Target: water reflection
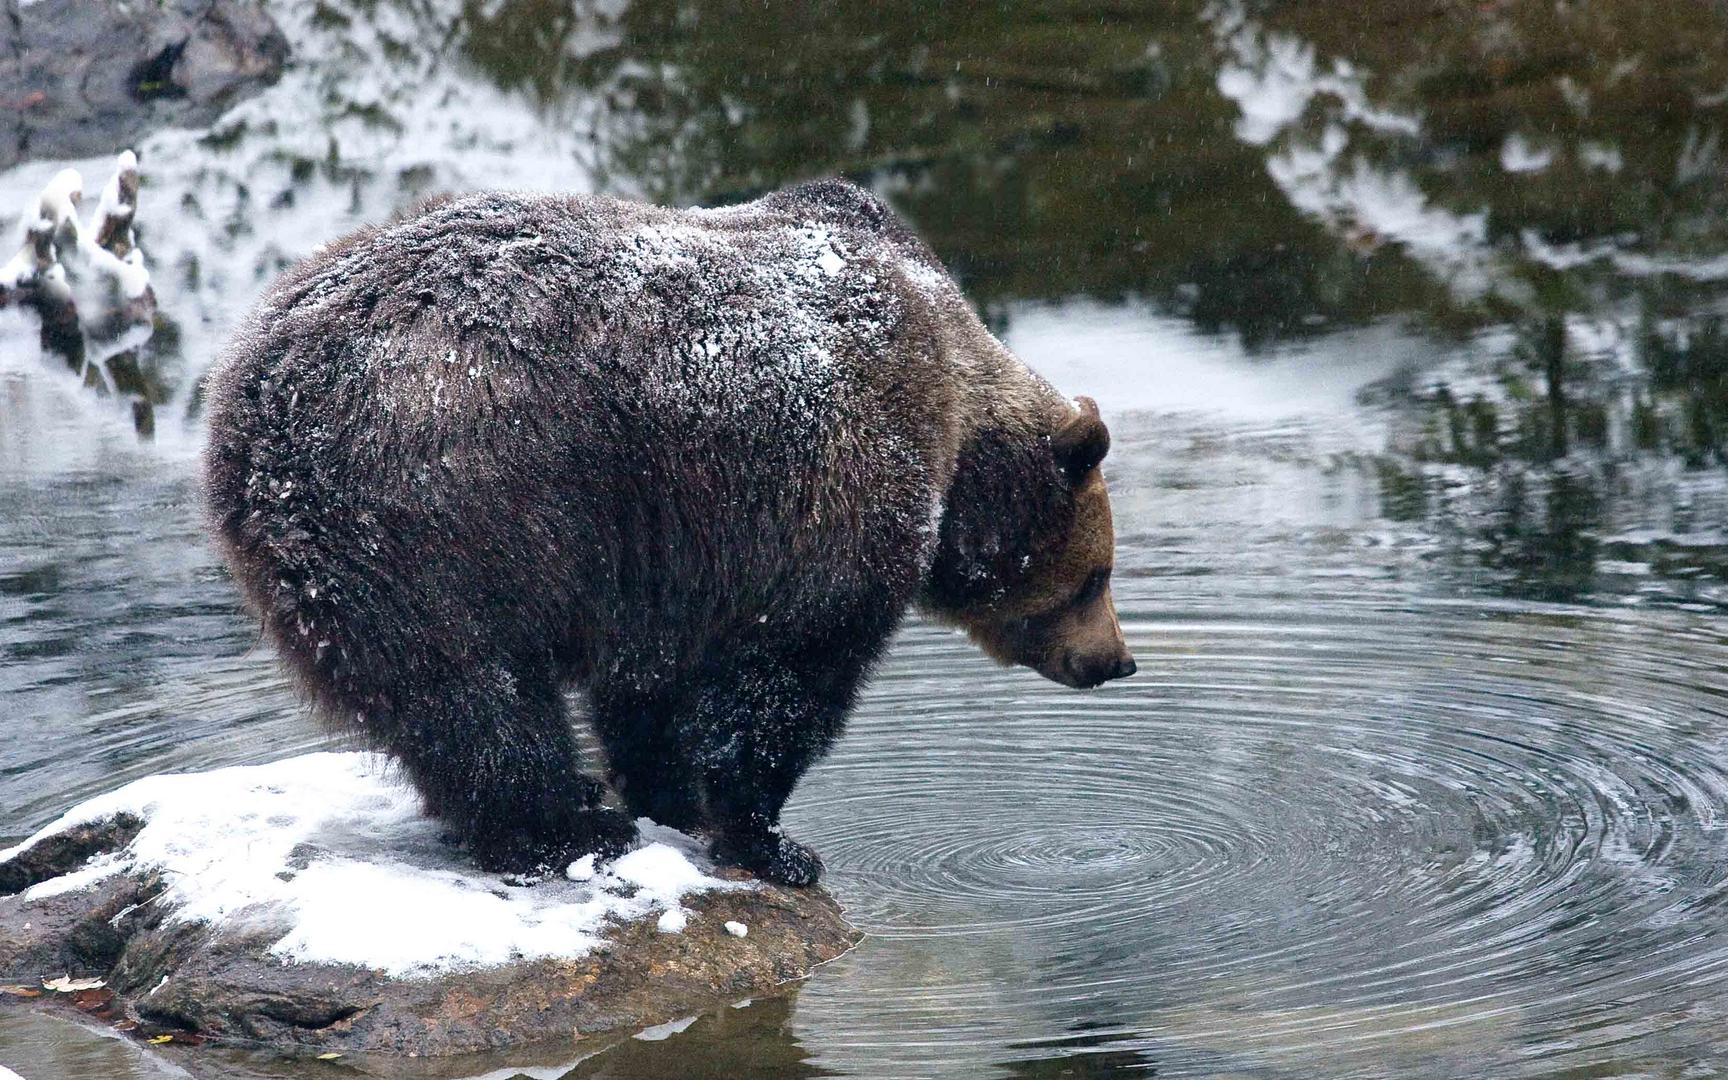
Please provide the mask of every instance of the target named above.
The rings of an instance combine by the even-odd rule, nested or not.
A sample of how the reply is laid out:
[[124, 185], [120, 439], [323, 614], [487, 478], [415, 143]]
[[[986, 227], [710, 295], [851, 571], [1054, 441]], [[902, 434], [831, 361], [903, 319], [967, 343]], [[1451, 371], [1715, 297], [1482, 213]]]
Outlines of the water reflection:
[[1647, 313], [1623, 320], [1579, 315], [1536, 317], [1475, 339], [1466, 356], [1423, 372], [1416, 383], [1369, 393], [1394, 405], [1393, 433], [1378, 464], [1388, 517], [1424, 521], [1450, 541], [1460, 560], [1500, 572], [1494, 580], [1512, 594], [1563, 600], [1591, 596], [1718, 605], [1722, 597], [1728, 479], [1722, 472], [1724, 334], [1721, 317], [1712, 313], [1659, 320]]
[[[682, 203], [737, 199], [814, 173], [846, 173], [877, 187], [916, 222], [994, 322], [1083, 317], [1073, 299], [1168, 319], [1180, 331], [1158, 348], [1098, 363], [1117, 372], [1118, 408], [1219, 348], [1274, 358], [1300, 342], [1320, 345], [1307, 356], [1439, 365], [1380, 384], [1372, 396], [1400, 429], [1375, 462], [1392, 516], [1418, 514], [1455, 552], [1454, 576], [1533, 597], [1645, 594], [1715, 602], [1722, 499], [1712, 490], [1723, 444], [1722, 295], [1728, 279], [1720, 133], [1728, 116], [1728, 65], [1709, 43], [1728, 39], [1728, 13], [1603, 3], [1561, 13], [1520, 4], [1479, 6], [1440, 20], [1388, 0], [1350, 16], [1237, 0], [1179, 3], [1133, 12], [1088, 3], [979, 6], [893, 3], [779, 11], [741, 2], [327, 1], [284, 17], [300, 56], [283, 82], [203, 132], [163, 133], [145, 145], [145, 235], [153, 252], [164, 317], [148, 365], [171, 376], [150, 394], [180, 417], [196, 412], [197, 378], [237, 313], [273, 273], [318, 242], [432, 191], [483, 186], [597, 187]], [[0, 176], [0, 197], [17, 206], [58, 163], [32, 163]], [[1193, 380], [1221, 399], [1281, 393], [1251, 373], [1229, 385]], [[1313, 362], [1305, 374], [1323, 380], [1339, 369]]]
[[[1693, 312], [1721, 293], [1724, 201], [1718, 183], [1728, 66], [1708, 47], [1728, 26], [1718, 7], [1645, 17], [1642, 4], [1598, 4], [1563, 17], [1521, 4], [1479, 6], [1450, 19], [1428, 19], [1391, 0], [1349, 16], [1228, 0], [1171, 3], [1133, 12], [1098, 4], [927, 5], [905, 2], [787, 10], [736, 2], [496, 0], [330, 0], [286, 17], [300, 57], [283, 83], [202, 132], [161, 134], [145, 145], [146, 177], [167, 313], [186, 336], [158, 348], [188, 354], [193, 376], [264, 279], [316, 243], [431, 191], [491, 185], [610, 189], [679, 203], [735, 199], [817, 173], [845, 173], [877, 186], [914, 220], [998, 324], [1016, 301], [1131, 298], [1259, 349], [1397, 315], [1450, 334], [1557, 310], [1586, 310], [1635, 298], [1664, 317]], [[12, 206], [46, 165], [11, 171], [0, 190]]]
[[[1724, 207], [1716, 173], [1728, 68], [1702, 43], [1728, 33], [1721, 12], [1673, 11], [1649, 22], [1630, 6], [1487, 5], [1462, 19], [1426, 19], [1409, 7], [1374, 2], [1361, 14], [1377, 32], [1352, 33], [1338, 20], [1220, 0], [1206, 12], [1223, 54], [1217, 87], [1239, 107], [1234, 132], [1243, 143], [1266, 148], [1266, 169], [1289, 204], [1367, 258], [1388, 251], [1418, 267], [1432, 283], [1409, 309], [1460, 340], [1465, 358], [1379, 390], [1399, 418], [1380, 468], [1388, 517], [1427, 520], [1493, 587], [1515, 595], [1564, 600], [1607, 592], [1714, 604], [1722, 555], [1721, 293]], [[1593, 62], [1580, 64], [1581, 42], [1588, 42]]]
[[[1015, 347], [1070, 392], [1093, 393], [1112, 411], [1120, 600], [1143, 675], [1082, 697], [989, 666], [964, 641], [921, 623], [907, 629], [845, 741], [793, 800], [790, 827], [818, 845], [869, 941], [785, 1002], [716, 1014], [661, 1042], [629, 1041], [577, 1067], [576, 1076], [774, 1070], [784, 1075], [1438, 1075], [1704, 1075], [1727, 1049], [1728, 926], [1720, 842], [1728, 811], [1728, 671], [1719, 616], [1728, 595], [1728, 266], [1721, 130], [1728, 115], [1728, 10], [1718, 5], [1461, 5], [1240, 3], [927, 5], [894, 0], [819, 10], [713, 0], [559, 3], [542, 0], [324, 0], [281, 13], [299, 56], [281, 83], [203, 131], [160, 133], [145, 144], [142, 235], [174, 333], [152, 343], [184, 357], [172, 404], [189, 421], [145, 449], [62, 378], [0, 346], [0, 687], [18, 716], [0, 753], [0, 832], [22, 832], [78, 797], [139, 771], [275, 757], [316, 739], [202, 545], [191, 479], [197, 377], [239, 308], [290, 258], [432, 190], [498, 186], [606, 189], [692, 203], [738, 198], [811, 173], [844, 172], [874, 185], [914, 220]], [[37, 189], [59, 162], [0, 173], [0, 204]]]
[[1366, 318], [1396, 306], [1377, 275], [1287, 206], [1261, 168], [1258, 153], [1226, 137], [1232, 104], [1215, 93], [1213, 48], [1197, 21], [1201, 5], [1182, 2], [1131, 9], [1093, 4], [930, 5], [907, 2], [787, 9], [740, 3], [642, 2], [615, 9], [526, 0], [468, 7], [464, 54], [501, 84], [521, 88], [546, 110], [596, 99], [594, 164], [602, 184], [677, 203], [736, 198], [814, 174], [844, 173], [874, 185], [914, 220], [992, 318], [1010, 301], [1071, 296], [1148, 298], [1208, 331], [1231, 330], [1260, 343]]
[[[257, 630], [240, 614], [232, 588], [203, 541], [193, 478], [177, 470], [165, 477], [147, 447], [95, 453], [92, 465], [45, 477], [9, 464], [0, 474], [0, 689], [8, 732], [0, 764], [0, 834], [27, 834], [71, 803], [76, 793], [105, 789], [144, 772], [198, 767], [277, 755], [320, 739], [266, 652], [256, 651]], [[120, 437], [131, 439], [130, 425], [122, 420]]]
[[1089, 1021], [1075, 1026], [1070, 1033], [1052, 1039], [1012, 1043], [1004, 1049], [1027, 1056], [996, 1063], [1004, 1075], [1025, 1080], [1053, 1080], [1066, 1077], [1078, 1080], [1131, 1073], [1144, 1076], [1157, 1074], [1155, 1057], [1131, 1044], [1145, 1042], [1143, 1035], [1109, 1027], [1098, 1021]]
[[11, 1006], [0, 1007], [0, 1064], [29, 1077], [94, 1078], [99, 1077], [129, 1080], [167, 1080], [184, 1075], [179, 1069], [153, 1057], [128, 1040], [96, 1034], [74, 1022], [37, 1011]]
[[795, 1035], [791, 1021], [793, 997], [766, 998], [738, 1006], [718, 1009], [694, 1019], [692, 1024], [670, 1033], [650, 1032], [654, 1039], [631, 1038], [577, 1066], [560, 1080], [658, 1080], [669, 1075], [670, 1063], [677, 1061], [676, 1074], [694, 1080], [737, 1080], [741, 1077], [790, 1080], [837, 1075], [811, 1063], [810, 1055]]

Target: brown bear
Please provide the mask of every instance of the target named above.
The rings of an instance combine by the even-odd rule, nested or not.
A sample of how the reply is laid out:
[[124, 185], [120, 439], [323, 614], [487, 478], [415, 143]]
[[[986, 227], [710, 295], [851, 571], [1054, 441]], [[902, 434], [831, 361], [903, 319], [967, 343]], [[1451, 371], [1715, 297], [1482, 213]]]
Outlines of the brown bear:
[[1093, 402], [1069, 403], [987, 332], [931, 251], [875, 197], [851, 183], [823, 180], [725, 209], [666, 209], [607, 198], [486, 194], [446, 198], [332, 244], [285, 273], [261, 301], [208, 381], [207, 493], [218, 543], [243, 593], [321, 714], [397, 758], [426, 801], [486, 868], [526, 873], [590, 852], [617, 854], [634, 839], [632, 819], [602, 806], [602, 785], [584, 774], [562, 692], [584, 690], [612, 784], [630, 813], [712, 836], [715, 858], [784, 884], [815, 882], [820, 860], [779, 833], [780, 810], [802, 774], [834, 741], [863, 680], [911, 605], [965, 628], [991, 656], [1082, 688], [1134, 672], [1111, 604], [1112, 523], [1100, 464], [1110, 441]]

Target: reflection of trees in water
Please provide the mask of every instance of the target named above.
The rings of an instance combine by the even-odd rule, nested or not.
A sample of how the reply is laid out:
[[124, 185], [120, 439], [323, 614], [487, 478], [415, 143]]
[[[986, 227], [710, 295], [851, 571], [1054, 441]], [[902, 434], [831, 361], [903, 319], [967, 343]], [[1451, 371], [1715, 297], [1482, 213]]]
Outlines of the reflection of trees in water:
[[1465, 3], [1452, 0], [1368, 0], [1348, 6], [1215, 0], [1207, 14], [1221, 52], [1219, 90], [1237, 105], [1236, 135], [1265, 151], [1266, 169], [1292, 204], [1361, 249], [1394, 248], [1422, 265], [1444, 290], [1429, 289], [1427, 308], [1436, 316], [1494, 318], [1556, 308], [1557, 294], [1572, 293], [1569, 309], [1642, 292], [1645, 281], [1666, 274], [1713, 283], [1728, 275], [1728, 196], [1720, 183], [1722, 130], [1728, 122], [1728, 12], [1720, 5], [1651, 5], [1620, 0], [1587, 4]]
[[[1082, 0], [956, 6], [893, 0], [857, 5], [761, 5], [748, 0], [457, 0], [324, 0], [293, 31], [308, 115], [224, 123], [200, 152], [218, 169], [233, 159], [235, 143], [280, 142], [280, 157], [303, 170], [322, 170], [324, 152], [351, 170], [396, 163], [408, 146], [459, 159], [457, 147], [441, 147], [421, 118], [468, 119], [484, 95], [450, 91], [453, 74], [519, 95], [597, 140], [593, 163], [604, 185], [683, 202], [733, 198], [817, 172], [850, 172], [889, 188], [988, 304], [1019, 298], [1146, 296], [1210, 329], [1238, 330], [1254, 344], [1392, 312], [1422, 309], [1435, 284], [1395, 235], [1354, 226], [1344, 235], [1289, 201], [1266, 160], [1337, 125], [1350, 135], [1350, 152], [1393, 180], [1381, 194], [1420, 193], [1466, 217], [1489, 210], [1484, 236], [1494, 242], [1532, 227], [1552, 245], [1583, 244], [1656, 222], [1673, 246], [1722, 201], [1707, 178], [1721, 142], [1705, 121], [1722, 110], [1693, 100], [1718, 88], [1708, 46], [1717, 15], [1678, 16], [1622, 0], [1557, 36], [1522, 4], [1435, 20], [1423, 4], [1376, 0], [1365, 15], [1352, 5], [1261, 4], [1263, 78], [1307, 54], [1312, 85], [1285, 86], [1303, 106], [1260, 143], [1238, 140], [1239, 100], [1220, 93], [1222, 74], [1245, 60], [1219, 45], [1201, 15], [1232, 6], [1198, 0], [1133, 8]], [[1529, 146], [1519, 166], [1546, 155], [1553, 163], [1507, 184], [1501, 146], [1515, 134]], [[402, 186], [450, 181], [435, 160], [414, 163]], [[481, 131], [458, 131], [477, 157], [488, 152]], [[246, 178], [262, 198], [276, 196], [276, 178]], [[1355, 81], [1335, 77], [1334, 57], [1355, 61]], [[1538, 44], [1548, 51], [1525, 63], [1515, 59]]]
[[1216, 93], [1216, 61], [1195, 0], [1137, 7], [1086, 2], [967, 5], [890, 0], [858, 5], [762, 5], [744, 0], [638, 0], [611, 17], [576, 18], [556, 0], [510, 0], [467, 8], [463, 54], [495, 78], [555, 110], [594, 92], [607, 104], [594, 132], [602, 184], [673, 202], [712, 202], [748, 195], [814, 174], [843, 173], [876, 185], [913, 219], [989, 313], [1019, 299], [1147, 297], [1211, 330], [1235, 330], [1252, 342], [1266, 342], [1399, 308], [1414, 282], [1398, 260], [1354, 253], [1289, 208], [1265, 174], [1257, 152], [1229, 136], [1233, 107]]
[[[735, 199], [816, 173], [842, 172], [877, 182], [910, 214], [985, 304], [1076, 295], [1148, 297], [1210, 329], [1238, 330], [1253, 344], [1392, 313], [1425, 311], [1447, 325], [1469, 325], [1569, 299], [1570, 309], [1617, 298], [1676, 258], [1722, 251], [1728, 200], [1717, 183], [1728, 95], [1728, 13], [1621, 0], [1551, 10], [1543, 5], [1380, 0], [1354, 6], [1193, 0], [1134, 8], [1083, 0], [965, 5], [893, 0], [858, 5], [768, 5], [742, 0], [467, 0], [444, 34], [400, 35], [397, 75], [441, 65], [420, 53], [454, 50], [485, 80], [584, 130], [595, 142], [590, 164], [602, 186], [675, 202]], [[1445, 261], [1492, 263], [1496, 303], [1465, 312], [1434, 277]], [[381, 2], [364, 19], [391, 27], [418, 5]], [[1332, 170], [1296, 160], [1317, 146]], [[1249, 104], [1263, 118], [1242, 137]]]
[[1558, 12], [1538, 5], [1371, 0], [1364, 6], [1188, 0], [1133, 9], [1083, 0], [947, 6], [892, 0], [866, 5], [761, 5], [745, 0], [639, 0], [632, 4], [467, 0], [457, 41], [464, 56], [494, 81], [556, 114], [596, 95], [595, 160], [602, 185], [674, 202], [716, 201], [755, 193], [815, 173], [848, 173], [891, 193], [989, 310], [1015, 299], [1140, 296], [1256, 345], [1391, 313], [1420, 312], [1447, 326], [1472, 326], [1526, 312], [1557, 288], [1625, 295], [1628, 284], [1665, 268], [1709, 276], [1696, 257], [1721, 251], [1728, 202], [1716, 183], [1728, 71], [1728, 14], [1618, 1]]
[[1430, 280], [1407, 309], [1471, 344], [1472, 360], [1418, 376], [1394, 400], [1395, 432], [1379, 473], [1388, 516], [1429, 521], [1514, 593], [1566, 599], [1610, 586], [1714, 600], [1722, 540], [1722, 452], [1728, 343], [1718, 311], [1728, 263], [1728, 194], [1721, 184], [1721, 131], [1728, 123], [1728, 10], [1695, 5], [1470, 3], [1369, 0], [1348, 10], [1293, 3], [1217, 0], [1206, 14], [1222, 53], [1219, 90], [1237, 105], [1236, 137], [1264, 149], [1266, 171], [1289, 203], [1354, 249], [1408, 259]]
[[1640, 328], [1640, 353], [1649, 376], [1649, 389], [1636, 405], [1634, 433], [1639, 449], [1676, 454], [1694, 469], [1723, 464], [1724, 435], [1728, 430], [1728, 326], [1722, 316], [1714, 313], [1664, 326], [1648, 318]]
[[1728, 112], [1728, 9], [1619, 0], [1561, 6], [1445, 0], [1367, 0], [1361, 5], [1205, 0], [1133, 8], [1089, 2], [934, 5], [893, 0], [867, 5], [760, 5], [744, 0], [662, 0], [593, 4], [540, 0], [468, 1], [460, 40], [464, 55], [497, 81], [555, 111], [591, 93], [605, 97], [593, 134], [603, 183], [670, 201], [712, 201], [744, 196], [812, 173], [845, 172], [889, 191], [992, 314], [1013, 299], [1143, 296], [1209, 330], [1237, 331], [1252, 347], [1389, 314], [1415, 313], [1448, 330], [1638, 298], [1652, 288], [1709, 299], [1728, 270], [1712, 262], [1727, 242], [1720, 131]]
[[[1380, 471], [1386, 514], [1397, 519], [1428, 519], [1454, 537], [1516, 593], [1569, 599], [1616, 584], [1647, 592], [1653, 579], [1666, 579], [1678, 598], [1717, 600], [1727, 561], [1723, 432], [1728, 431], [1728, 326], [1717, 313], [1666, 319], [1645, 315], [1624, 325], [1547, 316], [1532, 318], [1467, 368], [1446, 372], [1409, 394]], [[1621, 583], [1603, 580], [1603, 562], [1628, 579]]]

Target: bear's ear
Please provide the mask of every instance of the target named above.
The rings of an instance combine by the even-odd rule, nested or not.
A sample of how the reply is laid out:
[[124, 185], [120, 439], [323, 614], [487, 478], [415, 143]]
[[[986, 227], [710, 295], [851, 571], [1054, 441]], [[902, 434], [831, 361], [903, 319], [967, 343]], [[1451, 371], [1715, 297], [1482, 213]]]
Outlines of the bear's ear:
[[1099, 464], [1108, 452], [1110, 441], [1108, 429], [1101, 419], [1096, 401], [1088, 397], [1079, 397], [1074, 400], [1079, 408], [1060, 422], [1051, 437], [1051, 446], [1056, 462], [1072, 483], [1080, 480]]

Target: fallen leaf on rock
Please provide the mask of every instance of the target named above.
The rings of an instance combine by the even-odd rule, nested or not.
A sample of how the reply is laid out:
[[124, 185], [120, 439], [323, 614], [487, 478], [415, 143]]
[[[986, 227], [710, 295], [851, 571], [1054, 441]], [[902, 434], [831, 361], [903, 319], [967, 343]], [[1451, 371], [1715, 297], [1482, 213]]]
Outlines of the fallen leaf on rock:
[[0, 985], [0, 994], [25, 998], [31, 998], [40, 996], [42, 991], [30, 987], [19, 985]]
[[157, 1045], [165, 1044], [173, 1041], [173, 1036], [170, 1034], [164, 1034], [151, 1037], [147, 1040], [150, 1044]]
[[69, 976], [63, 976], [50, 980], [45, 979], [42, 984], [44, 989], [64, 993], [73, 993], [78, 991], [102, 988], [105, 984], [104, 979], [96, 978], [74, 979]]
[[327, 1052], [316, 1056], [316, 1060], [326, 1061], [335, 1060], [343, 1055], [336, 1052]]
[[89, 1011], [99, 1010], [111, 1004], [114, 998], [113, 992], [104, 988], [73, 991], [71, 1000], [74, 1006], [82, 1010]]

